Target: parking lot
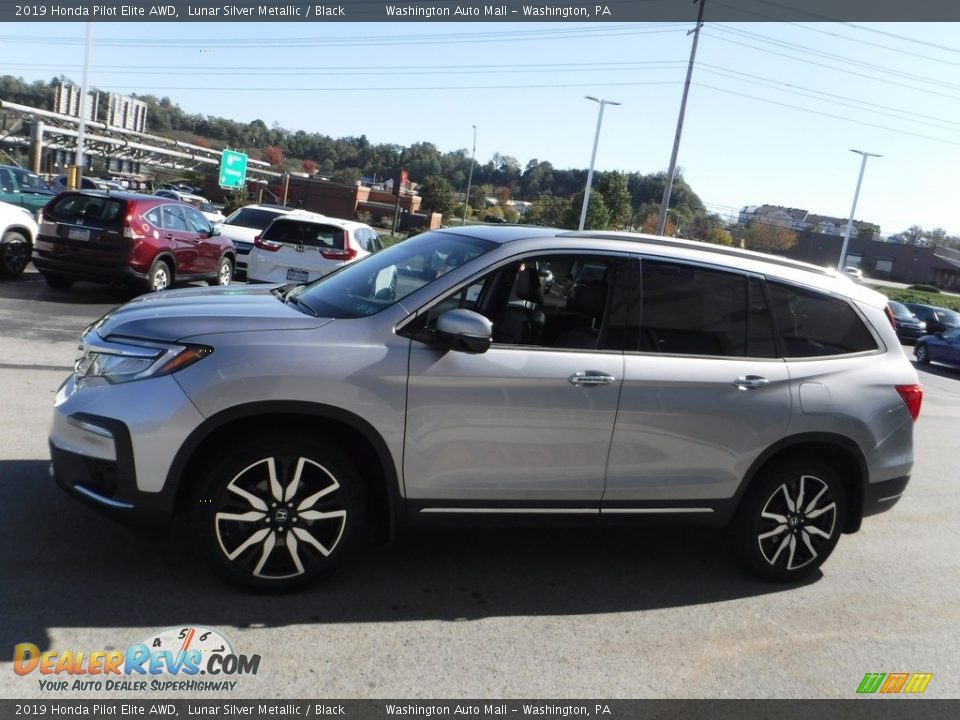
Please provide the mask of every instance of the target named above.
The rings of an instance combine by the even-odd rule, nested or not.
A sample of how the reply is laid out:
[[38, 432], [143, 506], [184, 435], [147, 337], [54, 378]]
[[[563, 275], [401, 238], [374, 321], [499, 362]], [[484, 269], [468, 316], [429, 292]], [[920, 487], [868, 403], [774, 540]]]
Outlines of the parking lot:
[[[46, 435], [55, 391], [70, 369], [80, 331], [124, 298], [109, 289], [82, 283], [63, 293], [49, 289], [32, 267], [18, 279], [0, 283], [0, 409], [4, 440], [0, 448], [0, 669], [0, 697], [52, 697], [31, 677], [11, 673], [13, 646], [26, 642], [62, 652], [122, 648], [171, 626], [202, 626], [220, 631], [237, 652], [262, 656], [258, 674], [241, 677], [233, 697], [430, 698], [476, 697], [635, 698], [653, 697], [852, 698], [865, 672], [933, 672], [926, 696], [960, 697], [960, 562], [955, 543], [960, 531], [957, 442], [960, 431], [960, 372], [934, 367], [918, 368], [925, 395], [915, 439], [917, 462], [905, 498], [890, 512], [871, 519], [858, 534], [844, 537], [822, 573], [801, 587], [766, 584], [744, 577], [713, 530], [543, 528], [410, 531], [385, 548], [371, 543], [329, 580], [303, 593], [279, 597], [245, 594], [220, 583], [201, 562], [181, 527], [165, 538], [146, 537], [107, 521], [67, 497], [49, 480]], [[114, 697], [151, 696], [123, 690]]]

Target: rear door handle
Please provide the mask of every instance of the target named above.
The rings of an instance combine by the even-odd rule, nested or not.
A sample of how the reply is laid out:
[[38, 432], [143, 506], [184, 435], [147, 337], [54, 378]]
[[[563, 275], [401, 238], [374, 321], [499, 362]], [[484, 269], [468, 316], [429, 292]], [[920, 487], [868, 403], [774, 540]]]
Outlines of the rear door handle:
[[769, 385], [770, 381], [768, 379], [761, 376], [753, 375], [745, 375], [747, 376], [742, 376], [733, 381], [734, 386], [741, 390], [750, 390], [755, 389]]
[[590, 386], [609, 385], [615, 383], [615, 378], [609, 374], [598, 371], [588, 370], [584, 371], [579, 371], [569, 376], [568, 381], [572, 384], [578, 386]]

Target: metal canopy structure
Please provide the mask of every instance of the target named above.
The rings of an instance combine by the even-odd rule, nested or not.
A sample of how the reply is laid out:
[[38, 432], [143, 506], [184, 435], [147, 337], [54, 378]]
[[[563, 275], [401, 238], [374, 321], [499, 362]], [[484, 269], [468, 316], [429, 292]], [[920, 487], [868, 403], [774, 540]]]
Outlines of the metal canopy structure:
[[[218, 167], [221, 161], [222, 151], [155, 135], [115, 127], [99, 121], [86, 120], [84, 142], [86, 155], [134, 162], [151, 167], [183, 171], [196, 170], [202, 171], [211, 166]], [[10, 102], [0, 99], [0, 110], [4, 118], [5, 134], [0, 135], [0, 145], [29, 146], [32, 168], [37, 173], [40, 169], [40, 158], [44, 149], [71, 151], [76, 150], [79, 118]], [[281, 178], [281, 173], [269, 169], [270, 165], [264, 161], [248, 160], [247, 174], [254, 179]], [[11, 115], [15, 122], [8, 122]]]

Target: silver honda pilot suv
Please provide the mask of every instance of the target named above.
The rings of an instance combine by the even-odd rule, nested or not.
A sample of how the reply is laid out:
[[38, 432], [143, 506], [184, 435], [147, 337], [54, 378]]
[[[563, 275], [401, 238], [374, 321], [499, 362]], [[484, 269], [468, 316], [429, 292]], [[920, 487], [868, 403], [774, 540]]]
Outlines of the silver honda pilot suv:
[[[914, 459], [912, 436], [923, 393], [885, 312], [886, 298], [833, 272], [772, 256], [661, 237], [520, 227], [468, 227], [421, 234], [304, 286], [193, 288], [146, 295], [120, 307], [86, 329], [75, 371], [58, 391], [50, 439], [53, 476], [70, 494], [119, 520], [160, 526], [185, 513], [198, 544], [216, 569], [233, 583], [262, 589], [287, 590], [327, 573], [365, 530], [390, 538], [403, 525], [434, 518], [573, 516], [585, 522], [652, 520], [729, 526], [733, 550], [744, 567], [764, 578], [789, 582], [807, 576], [827, 559], [842, 533], [855, 532], [864, 517], [891, 508], [905, 491]], [[397, 289], [388, 297], [376, 291], [376, 277], [395, 273]]]

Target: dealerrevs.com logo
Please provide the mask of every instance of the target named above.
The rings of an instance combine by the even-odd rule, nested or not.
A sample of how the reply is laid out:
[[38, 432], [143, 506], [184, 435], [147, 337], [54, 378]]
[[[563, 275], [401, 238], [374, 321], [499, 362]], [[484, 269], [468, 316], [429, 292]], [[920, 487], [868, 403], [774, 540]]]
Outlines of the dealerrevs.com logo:
[[885, 695], [902, 694], [911, 695], [924, 693], [933, 677], [933, 673], [866, 673], [857, 689], [857, 694], [873, 694], [877, 693]]
[[37, 678], [40, 690], [53, 692], [74, 691], [234, 691], [239, 681], [234, 677], [258, 674], [261, 658], [259, 654], [247, 655], [235, 653], [229, 641], [218, 631], [198, 626], [185, 626], [165, 629], [129, 646], [124, 650], [41, 650], [33, 643], [20, 643], [15, 646], [13, 669], [18, 676]]

